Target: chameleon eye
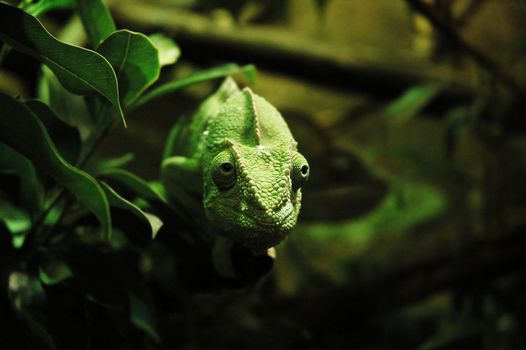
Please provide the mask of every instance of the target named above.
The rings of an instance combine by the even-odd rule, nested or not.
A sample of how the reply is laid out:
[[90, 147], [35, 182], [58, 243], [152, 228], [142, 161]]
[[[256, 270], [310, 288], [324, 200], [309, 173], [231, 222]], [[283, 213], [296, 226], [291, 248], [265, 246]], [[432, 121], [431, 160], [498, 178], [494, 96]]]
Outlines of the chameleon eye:
[[228, 151], [223, 151], [216, 156], [212, 161], [211, 168], [212, 166], [212, 178], [217, 187], [221, 190], [228, 190], [234, 185], [236, 176], [235, 165], [235, 161], [233, 155]]
[[293, 157], [292, 169], [291, 173], [292, 187], [296, 190], [302, 187], [306, 182], [309, 176], [310, 168], [308, 163], [304, 156], [297, 152]]
[[233, 166], [232, 164], [228, 162], [225, 162], [220, 164], [220, 168], [223, 173], [227, 174], [233, 171]]

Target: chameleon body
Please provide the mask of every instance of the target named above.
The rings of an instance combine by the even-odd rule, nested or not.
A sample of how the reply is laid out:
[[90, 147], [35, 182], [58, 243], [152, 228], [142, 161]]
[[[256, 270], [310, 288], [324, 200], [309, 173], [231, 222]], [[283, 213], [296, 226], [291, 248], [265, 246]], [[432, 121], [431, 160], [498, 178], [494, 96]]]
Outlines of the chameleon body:
[[227, 78], [216, 92], [205, 101], [193, 116], [184, 118], [176, 124], [168, 141], [162, 168], [161, 178], [170, 198], [201, 223], [212, 236], [216, 233], [229, 238], [242, 246], [249, 248], [255, 253], [261, 253], [283, 240], [296, 223], [301, 205], [301, 188], [309, 176], [309, 166], [306, 160], [297, 150], [297, 144], [282, 116], [270, 103], [247, 88], [240, 90], [231, 78]]

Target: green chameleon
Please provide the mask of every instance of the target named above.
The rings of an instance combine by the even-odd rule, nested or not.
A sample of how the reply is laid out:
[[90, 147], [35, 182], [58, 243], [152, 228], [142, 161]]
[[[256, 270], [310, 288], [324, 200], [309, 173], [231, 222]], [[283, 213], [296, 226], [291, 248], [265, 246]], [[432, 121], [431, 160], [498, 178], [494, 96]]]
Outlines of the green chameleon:
[[168, 139], [161, 171], [161, 179], [170, 200], [177, 204], [212, 237], [218, 233], [249, 249], [255, 254], [262, 254], [283, 240], [296, 223], [301, 204], [301, 188], [309, 177], [309, 166], [307, 160], [297, 150], [297, 144], [281, 115], [270, 103], [247, 88], [240, 90], [232, 78], [227, 78], [216, 92], [204, 101], [194, 115], [182, 118], [175, 126]]

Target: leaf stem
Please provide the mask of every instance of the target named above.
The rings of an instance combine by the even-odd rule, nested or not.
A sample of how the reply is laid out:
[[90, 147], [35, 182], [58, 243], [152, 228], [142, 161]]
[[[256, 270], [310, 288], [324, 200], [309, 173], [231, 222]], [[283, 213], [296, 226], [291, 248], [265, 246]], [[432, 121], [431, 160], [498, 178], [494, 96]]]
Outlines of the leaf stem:
[[81, 169], [86, 166], [87, 163], [96, 151], [102, 142], [113, 129], [119, 124], [119, 120], [113, 116], [109, 119], [108, 116], [113, 110], [111, 106], [105, 104], [97, 113], [98, 117], [95, 119], [101, 121], [110, 119], [110, 121], [107, 125], [103, 126], [96, 134], [93, 138], [86, 152], [82, 155], [77, 163], [77, 168]]
[[51, 211], [58, 203], [62, 199], [66, 192], [63, 188], [60, 188], [55, 191], [50, 200], [48, 205], [36, 218], [32, 224], [30, 229], [26, 235], [24, 242], [19, 252], [20, 261], [28, 260], [34, 253], [38, 245], [37, 242], [37, 233]]
[[70, 197], [66, 197], [64, 204], [61, 209], [58, 219], [43, 233], [41, 237], [40, 242], [42, 246], [46, 246], [53, 235], [53, 233], [58, 224], [61, 222], [69, 211], [71, 202], [71, 195]]
[[[40, 230], [41, 225], [42, 225], [55, 206], [63, 199], [66, 194], [65, 188], [58, 188], [51, 197], [49, 204], [37, 217], [34, 221], [30, 229], [27, 233], [19, 254], [20, 257], [19, 261], [29, 261], [36, 251], [40, 243], [44, 243], [50, 239], [52, 230], [39, 239], [37, 234]], [[81, 169], [86, 166], [86, 165], [106, 136], [115, 128], [118, 123], [117, 118], [110, 118], [111, 122], [105, 126], [103, 126], [90, 143], [88, 149], [77, 163], [77, 167]], [[106, 104], [97, 111], [97, 120], [106, 120], [107, 114], [112, 112], [112, 107]], [[53, 226], [56, 226], [64, 217], [63, 212], [57, 221]]]

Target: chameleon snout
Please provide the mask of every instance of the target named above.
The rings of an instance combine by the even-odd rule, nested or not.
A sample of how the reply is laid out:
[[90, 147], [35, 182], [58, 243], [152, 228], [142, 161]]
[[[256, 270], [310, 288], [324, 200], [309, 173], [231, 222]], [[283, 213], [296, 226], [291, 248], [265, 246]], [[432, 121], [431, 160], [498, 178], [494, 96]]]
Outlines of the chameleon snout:
[[266, 227], [278, 227], [282, 226], [293, 213], [294, 209], [293, 204], [289, 201], [283, 205], [279, 207], [269, 208], [260, 208], [253, 210], [254, 215], [253, 219], [260, 225]]

